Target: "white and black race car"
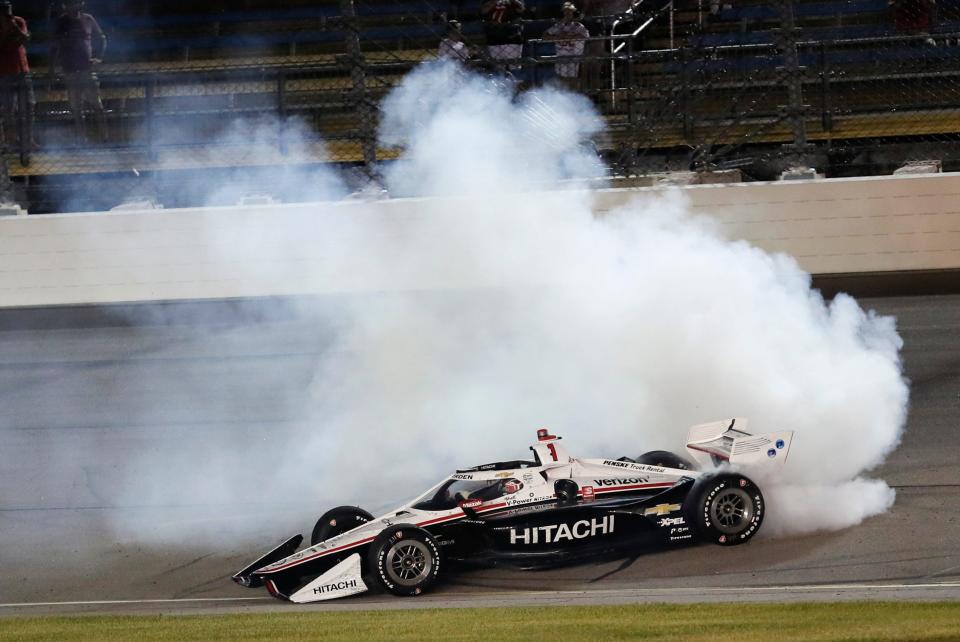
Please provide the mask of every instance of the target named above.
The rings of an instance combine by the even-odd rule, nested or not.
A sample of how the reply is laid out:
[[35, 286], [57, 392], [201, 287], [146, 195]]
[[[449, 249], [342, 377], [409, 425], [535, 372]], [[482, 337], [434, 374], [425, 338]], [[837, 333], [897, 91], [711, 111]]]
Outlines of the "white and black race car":
[[357, 507], [345, 506], [327, 511], [316, 524], [308, 547], [297, 551], [304, 537], [298, 534], [235, 574], [232, 579], [247, 588], [265, 586], [274, 597], [301, 603], [338, 598], [366, 591], [371, 584], [396, 595], [413, 596], [427, 590], [449, 566], [460, 564], [509, 564], [528, 569], [622, 552], [635, 552], [652, 545], [686, 544], [700, 540], [728, 546], [748, 542], [759, 530], [765, 513], [764, 497], [756, 484], [739, 470], [761, 462], [784, 462], [794, 433], [787, 431], [752, 436], [746, 432], [743, 418], [693, 426], [686, 445], [692, 460], [666, 451], [651, 451], [635, 459], [585, 459], [570, 457], [558, 438], [545, 430], [538, 431], [533, 460], [496, 462], [457, 471], [413, 501], [378, 518]]

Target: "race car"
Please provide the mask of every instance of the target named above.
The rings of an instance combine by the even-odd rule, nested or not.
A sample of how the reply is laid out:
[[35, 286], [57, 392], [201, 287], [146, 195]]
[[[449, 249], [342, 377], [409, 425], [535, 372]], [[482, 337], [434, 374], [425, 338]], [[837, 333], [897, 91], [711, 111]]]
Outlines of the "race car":
[[785, 462], [794, 435], [790, 430], [756, 435], [746, 432], [746, 420], [739, 418], [693, 426], [687, 437], [687, 457], [664, 451], [651, 451], [635, 459], [584, 459], [571, 457], [558, 437], [541, 428], [532, 447], [533, 459], [497, 462], [458, 470], [414, 500], [378, 518], [355, 506], [342, 506], [326, 512], [315, 524], [308, 547], [298, 551], [303, 535], [294, 536], [232, 576], [235, 582], [250, 588], [265, 586], [272, 596], [297, 603], [315, 602], [361, 593], [374, 586], [399, 596], [417, 596], [428, 590], [448, 568], [463, 564], [512, 565], [522, 568], [535, 568], [625, 552], [640, 552], [644, 547], [709, 542], [726, 546], [745, 543], [757, 534], [766, 510], [760, 488], [741, 471], [759, 464]]

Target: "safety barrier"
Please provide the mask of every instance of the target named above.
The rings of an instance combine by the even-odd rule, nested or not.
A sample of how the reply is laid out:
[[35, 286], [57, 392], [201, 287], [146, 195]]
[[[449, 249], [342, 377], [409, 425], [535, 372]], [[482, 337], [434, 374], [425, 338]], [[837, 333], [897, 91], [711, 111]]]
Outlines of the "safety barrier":
[[[395, 267], [403, 244], [392, 241], [418, 230], [424, 218], [458, 205], [457, 200], [396, 199], [283, 205], [11, 217], [0, 219], [0, 307], [231, 298], [501, 286], [491, 275], [471, 275], [470, 270], [449, 269], [416, 283]], [[679, 187], [693, 213], [713, 217], [730, 239], [743, 239], [767, 251], [790, 253], [808, 272], [822, 274], [960, 269], [960, 174], [926, 175]], [[610, 188], [591, 193], [595, 214], [602, 217], [634, 200], [654, 199], [668, 188]], [[512, 200], [570, 197], [561, 192], [518, 194]]]

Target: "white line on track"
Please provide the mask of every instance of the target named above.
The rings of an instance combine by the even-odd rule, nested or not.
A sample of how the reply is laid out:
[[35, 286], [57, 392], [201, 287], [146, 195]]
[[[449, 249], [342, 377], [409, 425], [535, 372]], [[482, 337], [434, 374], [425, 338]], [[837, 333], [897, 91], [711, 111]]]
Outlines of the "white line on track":
[[185, 603], [216, 602], [263, 601], [274, 599], [269, 597], [227, 597], [225, 598], [182, 598], [160, 599], [122, 600], [76, 601], [22, 603], [6, 603], [0, 604], [0, 608], [38, 607], [55, 606], [77, 606], [147, 604], [163, 604], [168, 603], [172, 604]]
[[[851, 590], [899, 590], [960, 588], [960, 582], [941, 582], [943, 583], [901, 584], [840, 584], [740, 587], [685, 587], [618, 589], [592, 589], [555, 591], [470, 592], [434, 595], [438, 598], [464, 600], [478, 598], [489, 599], [546, 596], [570, 596], [653, 595], [667, 593], [739, 593], [762, 592], [801, 592]], [[269, 601], [275, 599], [268, 597], [225, 597], [221, 598], [187, 598], [165, 599], [76, 601], [21, 603], [0, 603], [0, 608], [15, 608], [38, 607], [157, 604], [222, 603], [252, 601]], [[370, 607], [374, 606], [377, 602], [370, 602]]]
[[690, 588], [686, 587], [610, 590], [612, 592], [686, 592], [690, 591], [705, 592], [739, 592], [796, 591], [869, 589], [898, 589], [960, 588], [960, 582], [941, 582], [943, 583], [881, 584], [828, 584], [806, 585], [775, 586], [737, 587], [712, 587]]

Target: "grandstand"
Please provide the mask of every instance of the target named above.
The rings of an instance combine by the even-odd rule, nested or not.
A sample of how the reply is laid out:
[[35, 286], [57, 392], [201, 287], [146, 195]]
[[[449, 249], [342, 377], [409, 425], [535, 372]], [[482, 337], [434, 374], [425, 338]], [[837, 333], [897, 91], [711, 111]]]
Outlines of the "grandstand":
[[[303, 167], [332, 162], [369, 172], [399, 152], [376, 147], [377, 103], [411, 67], [433, 56], [447, 17], [461, 20], [467, 40], [483, 52], [478, 0], [252, 0], [203, 2], [132, 0], [89, 0], [87, 4], [109, 38], [107, 57], [99, 71], [109, 134], [105, 144], [76, 136], [62, 80], [49, 69], [49, 43], [58, 4], [15, 2], [16, 12], [28, 20], [33, 36], [29, 51], [37, 99], [35, 129], [40, 148], [7, 148], [4, 159], [18, 196], [32, 212], [108, 208], [131, 196], [152, 198], [169, 206], [192, 205], [203, 189], [188, 189], [239, 171], [255, 184], [258, 168], [281, 164]], [[955, 168], [960, 117], [960, 0], [941, 0], [930, 33], [897, 33], [886, 0], [767, 1], [737, 0], [711, 17], [704, 2], [641, 0], [628, 15], [592, 16], [584, 20], [593, 35], [604, 40], [604, 53], [587, 56], [583, 66], [593, 66], [595, 80], [584, 87], [610, 125], [597, 144], [618, 173], [636, 174], [683, 169], [739, 168], [751, 178], [772, 178], [788, 164], [808, 164], [829, 175], [887, 173], [905, 161], [934, 157]], [[517, 75], [528, 87], [552, 80], [553, 46], [539, 38], [559, 12], [560, 1], [530, 0], [526, 17], [524, 67]], [[226, 123], [239, 119], [269, 123], [275, 133], [251, 142], [238, 132], [227, 140], [220, 136]], [[319, 137], [306, 144], [288, 144], [287, 124], [303, 123]], [[784, 30], [785, 8], [796, 28]], [[477, 66], [490, 70], [481, 56]]]

